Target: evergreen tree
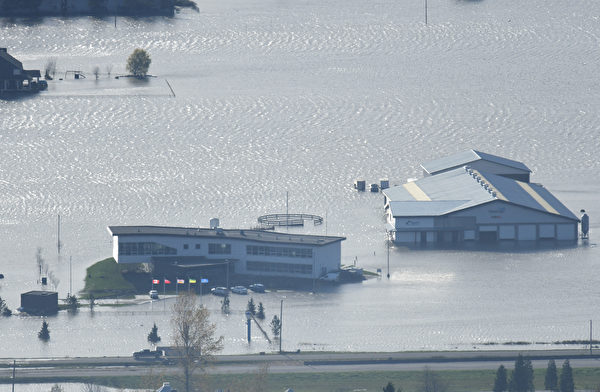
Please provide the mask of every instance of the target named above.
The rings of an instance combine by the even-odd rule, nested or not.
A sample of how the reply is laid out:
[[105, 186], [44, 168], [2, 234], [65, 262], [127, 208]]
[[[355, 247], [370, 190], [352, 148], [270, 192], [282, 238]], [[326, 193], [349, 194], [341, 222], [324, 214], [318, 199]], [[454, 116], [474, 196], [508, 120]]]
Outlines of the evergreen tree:
[[156, 345], [161, 339], [157, 332], [159, 330], [158, 329], [155, 323], [154, 324], [151, 330], [151, 331], [148, 335], [147, 339], [151, 344]]
[[506, 368], [502, 365], [500, 365], [497, 371], [493, 390], [495, 392], [503, 392], [507, 390], [508, 389], [507, 374]]
[[533, 368], [530, 360], [524, 358], [520, 353], [515, 363], [515, 368], [512, 373], [510, 382], [509, 387], [510, 392], [534, 392], [534, 388], [533, 381], [534, 377], [533, 372]]
[[549, 360], [545, 375], [544, 388], [549, 391], [558, 391], [558, 374], [556, 365], [554, 359]]
[[281, 321], [277, 315], [274, 315], [272, 320], [270, 324], [272, 332], [275, 337], [279, 337], [281, 330]]
[[48, 341], [50, 338], [49, 324], [45, 321], [43, 321], [41, 329], [38, 334], [38, 338], [44, 341]]
[[264, 307], [262, 303], [263, 302], [259, 302], [258, 310], [256, 316], [258, 319], [263, 320], [265, 319], [264, 308]]
[[396, 392], [395, 388], [392, 382], [388, 382], [388, 384], [383, 388], [383, 392]]
[[574, 386], [574, 381], [572, 369], [568, 358], [563, 364], [562, 369], [560, 375], [560, 392], [574, 392], [575, 387]]
[[249, 311], [253, 316], [256, 315], [256, 307], [254, 303], [253, 298], [250, 298], [247, 305], [247, 311]]
[[5, 301], [1, 298], [0, 299], [0, 315], [5, 316], [10, 316], [12, 315], [12, 311], [8, 308]]
[[230, 304], [230, 300], [228, 295], [226, 295], [221, 302], [221, 308], [222, 312], [228, 314], [229, 312]]

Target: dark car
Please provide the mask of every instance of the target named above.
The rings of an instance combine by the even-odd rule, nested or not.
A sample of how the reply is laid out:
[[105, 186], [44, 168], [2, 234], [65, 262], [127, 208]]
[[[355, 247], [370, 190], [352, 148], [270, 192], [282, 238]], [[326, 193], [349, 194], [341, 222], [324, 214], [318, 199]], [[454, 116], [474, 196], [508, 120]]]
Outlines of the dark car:
[[148, 349], [144, 349], [140, 351], [138, 351], [133, 353], [133, 357], [136, 359], [156, 359], [160, 358], [163, 354], [164, 353], [160, 350], [155, 350], [153, 351]]

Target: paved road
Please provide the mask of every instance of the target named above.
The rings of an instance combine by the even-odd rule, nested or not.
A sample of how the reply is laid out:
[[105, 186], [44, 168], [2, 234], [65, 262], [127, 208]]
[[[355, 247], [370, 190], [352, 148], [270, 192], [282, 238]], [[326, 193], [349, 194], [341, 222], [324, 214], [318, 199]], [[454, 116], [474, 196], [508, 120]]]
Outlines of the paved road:
[[[560, 361], [569, 357], [572, 367], [600, 367], [600, 356], [590, 356], [589, 351], [577, 350], [555, 350], [551, 351], [507, 351], [386, 353], [316, 353], [231, 356], [218, 356], [216, 362], [207, 372], [214, 374], [233, 374], [254, 373], [268, 362], [270, 373], [301, 373], [355, 371], [407, 371], [422, 370], [426, 366], [434, 370], [492, 370], [503, 364], [507, 367], [513, 367], [515, 357], [520, 353], [531, 358], [534, 368], [546, 368], [548, 359], [553, 358]], [[136, 361], [130, 358], [104, 358], [17, 359], [18, 367], [16, 371], [16, 378], [66, 378], [116, 376], [143, 376], [151, 373], [165, 375], [179, 373], [177, 366], [165, 366], [152, 361]], [[13, 370], [7, 365], [12, 364], [12, 359], [2, 359], [0, 363], [0, 382], [9, 382]]]

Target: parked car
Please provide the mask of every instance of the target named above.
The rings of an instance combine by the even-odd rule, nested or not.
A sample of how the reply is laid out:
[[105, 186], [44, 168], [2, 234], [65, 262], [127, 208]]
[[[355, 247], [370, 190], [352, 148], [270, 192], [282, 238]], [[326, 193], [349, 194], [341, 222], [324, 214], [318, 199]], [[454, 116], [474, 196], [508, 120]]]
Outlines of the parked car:
[[154, 350], [154, 351], [147, 349], [143, 349], [143, 350], [135, 352], [133, 354], [134, 359], [156, 359], [160, 358], [163, 354], [164, 353], [160, 350]]
[[225, 287], [216, 287], [211, 289], [211, 293], [214, 295], [219, 296], [226, 296], [229, 294], [229, 290]]
[[157, 299], [159, 298], [158, 293], [158, 291], [156, 290], [150, 290], [149, 293], [150, 298], [153, 299]]
[[242, 286], [236, 286], [231, 288], [231, 292], [242, 295], [247, 295], [248, 291], [246, 287]]
[[264, 293], [265, 291], [265, 287], [264, 285], [259, 283], [254, 283], [256, 284], [252, 284], [249, 286], [250, 290], [251, 290], [258, 293]]

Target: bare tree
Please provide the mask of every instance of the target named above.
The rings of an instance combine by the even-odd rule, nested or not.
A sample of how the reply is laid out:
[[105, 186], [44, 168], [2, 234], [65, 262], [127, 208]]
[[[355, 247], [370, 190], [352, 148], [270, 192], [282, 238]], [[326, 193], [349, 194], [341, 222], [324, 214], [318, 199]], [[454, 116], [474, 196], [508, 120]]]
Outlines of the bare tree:
[[106, 72], [109, 78], [111, 75], [111, 74], [113, 66], [112, 64], [108, 64], [107, 66], [106, 64]]
[[100, 73], [100, 68], [99, 66], [95, 66], [93, 69], [93, 73], [95, 77], [96, 81], [99, 77]]
[[56, 70], [56, 66], [57, 62], [56, 58], [49, 58], [46, 63], [44, 68], [45, 74], [45, 78], [49, 80], [50, 80], [55, 77]]
[[422, 392], [446, 392], [448, 388], [445, 382], [441, 380], [438, 374], [437, 374], [428, 367], [425, 367], [422, 380], [422, 385], [419, 390]]
[[173, 307], [172, 327], [173, 329], [174, 343], [179, 356], [178, 360], [184, 374], [185, 386], [185, 391], [190, 392], [192, 376], [197, 369], [203, 370], [211, 359], [213, 355], [222, 350], [223, 346], [223, 337], [215, 338], [215, 333], [216, 325], [209, 322], [209, 311], [203, 306], [197, 304], [195, 295], [189, 294], [183, 294], [178, 297], [176, 302]]

